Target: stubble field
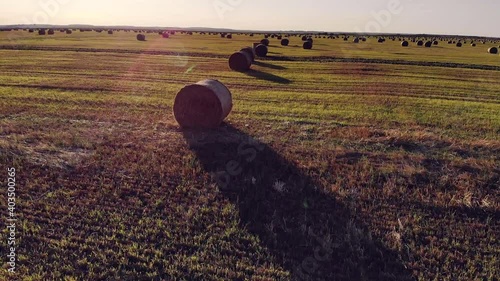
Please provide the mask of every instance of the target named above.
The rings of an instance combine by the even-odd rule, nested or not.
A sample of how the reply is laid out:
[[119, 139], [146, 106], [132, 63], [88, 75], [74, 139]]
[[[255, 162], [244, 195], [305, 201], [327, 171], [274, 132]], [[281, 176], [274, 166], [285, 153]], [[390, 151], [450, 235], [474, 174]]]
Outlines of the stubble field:
[[[230, 54], [263, 38], [235, 34], [231, 40], [215, 35], [177, 34], [166, 40], [157, 34], [147, 34], [147, 42], [136, 41], [134, 32], [97, 33], [91, 32], [42, 36], [24, 31], [0, 32], [0, 162], [4, 175], [9, 166], [17, 169], [18, 262], [15, 276], [2, 269], [0, 279], [16, 280], [499, 280], [500, 248], [500, 56], [485, 51], [499, 42], [459, 47], [442, 42], [431, 48], [416, 47], [402, 48], [398, 40], [378, 44], [375, 37], [358, 44], [340, 39], [315, 38], [313, 51], [303, 50], [300, 37], [292, 37], [288, 48], [271, 38], [269, 58], [259, 59], [248, 73], [232, 72], [226, 62]], [[209, 131], [180, 130], [171, 113], [175, 95], [183, 86], [209, 78], [223, 82], [233, 93], [234, 110], [221, 128]], [[6, 192], [2, 192], [0, 206], [7, 206]], [[7, 247], [0, 247], [1, 259], [6, 259]], [[6, 245], [7, 229], [2, 230], [2, 245]]]

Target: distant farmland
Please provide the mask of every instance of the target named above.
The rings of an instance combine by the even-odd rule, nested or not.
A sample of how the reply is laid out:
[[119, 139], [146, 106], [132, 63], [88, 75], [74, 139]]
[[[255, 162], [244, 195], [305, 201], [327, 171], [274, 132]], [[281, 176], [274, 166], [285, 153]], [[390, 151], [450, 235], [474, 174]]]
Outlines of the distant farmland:
[[[136, 32], [55, 31], [53, 36], [20, 30], [0, 32], [0, 157], [4, 179], [10, 166], [16, 168], [18, 262], [15, 279], [3, 268], [0, 274], [2, 280], [490, 280], [498, 280], [500, 248], [500, 55], [487, 52], [492, 47], [499, 47], [500, 41], [483, 41], [466, 38], [389, 38], [380, 44], [376, 36], [354, 43], [355, 36], [327, 38], [315, 36], [312, 50], [304, 50], [301, 36], [289, 36], [289, 46], [281, 46], [281, 39], [269, 37], [268, 56], [256, 59], [248, 72], [233, 72], [228, 65], [229, 55], [264, 38], [263, 34], [232, 34], [232, 40], [216, 34], [161, 34], [143, 32], [146, 41], [138, 41]], [[171, 114], [174, 98], [182, 87], [209, 78], [220, 80], [232, 91], [234, 108], [221, 128], [213, 130], [181, 130]], [[433, 39], [439, 40], [438, 45], [416, 46]], [[6, 192], [2, 192], [0, 205], [7, 206]], [[1, 257], [7, 257], [8, 248], [0, 247]], [[1, 239], [5, 241], [9, 231], [4, 228]], [[409, 41], [409, 47], [402, 47], [400, 39]]]

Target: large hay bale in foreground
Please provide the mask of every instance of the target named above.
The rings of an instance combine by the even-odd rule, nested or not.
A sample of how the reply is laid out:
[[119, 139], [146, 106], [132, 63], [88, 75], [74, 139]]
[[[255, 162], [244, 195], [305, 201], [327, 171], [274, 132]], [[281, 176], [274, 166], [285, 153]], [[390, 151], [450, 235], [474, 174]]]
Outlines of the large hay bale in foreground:
[[488, 53], [493, 54], [498, 54], [498, 48], [494, 47], [492, 47], [488, 49]]
[[240, 51], [235, 53], [230, 56], [229, 61], [229, 66], [232, 70], [240, 72], [244, 72], [249, 70], [252, 63], [252, 59], [251, 55], [247, 52]]
[[145, 35], [141, 34], [138, 34], [136, 37], [138, 41], [146, 41], [146, 39]]
[[181, 127], [186, 128], [217, 128], [229, 114], [232, 108], [232, 97], [230, 91], [220, 82], [216, 80], [204, 80], [195, 84], [189, 85], [180, 90], [175, 99], [173, 109], [174, 117]]
[[409, 42], [408, 41], [404, 41], [400, 44], [404, 47], [408, 47], [409, 46]]
[[309, 50], [312, 49], [313, 45], [313, 43], [312, 42], [308, 40], [309, 41], [305, 41], [303, 44], [303, 49]]
[[263, 44], [260, 44], [255, 47], [255, 51], [256, 55], [260, 57], [263, 57], [267, 56], [268, 51], [268, 47], [267, 46]]
[[281, 45], [284, 46], [288, 46], [290, 41], [288, 40], [290, 39], [285, 39], [287, 38], [281, 40]]

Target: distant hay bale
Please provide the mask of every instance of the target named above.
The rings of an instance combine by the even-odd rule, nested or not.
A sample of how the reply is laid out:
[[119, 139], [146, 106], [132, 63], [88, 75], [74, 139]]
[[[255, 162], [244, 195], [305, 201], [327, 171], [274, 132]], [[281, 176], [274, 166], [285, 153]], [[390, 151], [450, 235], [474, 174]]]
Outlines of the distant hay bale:
[[436, 39], [434, 42], [433, 40], [433, 45], [438, 45], [439, 43]]
[[262, 57], [266, 57], [268, 52], [268, 48], [267, 46], [263, 44], [260, 44], [255, 47], [255, 52], [257, 56]]
[[183, 128], [217, 128], [229, 114], [232, 108], [232, 97], [228, 88], [220, 82], [216, 80], [204, 80], [195, 84], [189, 85], [180, 90], [175, 99], [173, 109], [174, 117], [178, 123]]
[[240, 72], [248, 71], [249, 70], [252, 63], [252, 59], [251, 55], [247, 52], [240, 51], [235, 53], [230, 56], [229, 61], [229, 66], [232, 70]]
[[245, 47], [240, 50], [240, 52], [245, 52], [249, 54], [251, 58], [251, 62], [253, 62], [255, 60], [255, 56], [256, 56], [254, 48], [250, 47]]
[[289, 44], [289, 39], [285, 39], [287, 38], [281, 40], [281, 45], [284, 46], [288, 46]]
[[431, 41], [427, 41], [425, 44], [425, 47], [428, 48], [432, 47], [433, 43]]
[[138, 34], [136, 37], [138, 41], [146, 41], [146, 39], [145, 35], [141, 34]]
[[282, 40], [282, 36], [280, 35], [276, 37], [278, 41], [279, 40]]
[[303, 44], [303, 49], [309, 50], [312, 49], [313, 45], [313, 43], [312, 42], [308, 40], [309, 41], [305, 41]]
[[378, 43], [384, 43], [386, 40], [383, 38], [379, 38], [378, 41]]
[[404, 47], [408, 47], [409, 46], [409, 42], [408, 41], [404, 41], [400, 44]]
[[353, 43], [359, 43], [360, 39], [359, 41], [359, 38], [354, 38], [353, 41]]
[[425, 43], [421, 40], [420, 39], [417, 43], [417, 46], [423, 46], [424, 44]]
[[164, 32], [161, 34], [163, 39], [164, 37], [166, 39], [170, 37], [170, 34], [168, 32]]
[[488, 53], [493, 54], [498, 54], [498, 48], [496, 47], [492, 47], [488, 49]]
[[66, 29], [66, 34], [72, 34], [72, 30], [68, 29], [67, 31]]
[[45, 29], [40, 29], [39, 31], [38, 29], [38, 34], [41, 35], [46, 35], [46, 33]]
[[476, 44], [474, 43], [471, 44], [472, 47], [476, 47]]
[[461, 42], [457, 42], [456, 45], [456, 47], [462, 47], [462, 43]]
[[309, 38], [306, 36], [302, 36], [301, 40], [304, 41], [305, 41]]
[[28, 31], [29, 33], [33, 33], [35, 31], [33, 29], [29, 29]]
[[112, 30], [108, 30], [108, 34], [111, 35], [113, 34], [113, 31]]
[[49, 29], [47, 33], [49, 35], [54, 35], [55, 33], [53, 29]]
[[269, 46], [270, 42], [269, 39], [265, 38], [266, 39], [262, 39], [260, 43], [266, 46]]
[[310, 37], [305, 41], [308, 41], [312, 43], [314, 43], [313, 39], [314, 38]]
[[229, 34], [225, 37], [228, 39], [232, 39], [232, 34]]

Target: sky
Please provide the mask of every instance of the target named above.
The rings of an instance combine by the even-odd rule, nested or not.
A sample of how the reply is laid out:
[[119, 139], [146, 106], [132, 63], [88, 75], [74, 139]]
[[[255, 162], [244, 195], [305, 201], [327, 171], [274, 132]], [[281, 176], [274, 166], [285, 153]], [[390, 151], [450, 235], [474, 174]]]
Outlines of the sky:
[[119, 0], [0, 0], [1, 11], [0, 25], [17, 24], [75, 24], [194, 27], [209, 27], [254, 30], [295, 30], [343, 32], [422, 33], [437, 34], [470, 35], [500, 37], [500, 26], [498, 22], [500, 15], [500, 0], [494, 0], [299, 0]]

